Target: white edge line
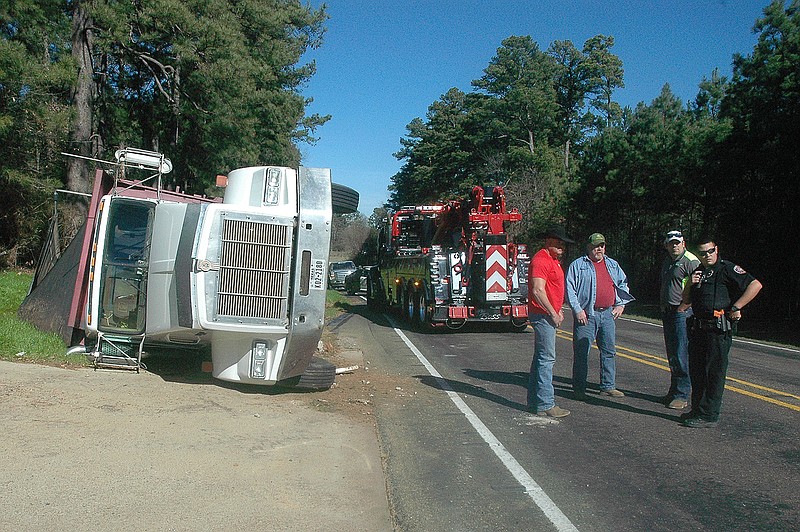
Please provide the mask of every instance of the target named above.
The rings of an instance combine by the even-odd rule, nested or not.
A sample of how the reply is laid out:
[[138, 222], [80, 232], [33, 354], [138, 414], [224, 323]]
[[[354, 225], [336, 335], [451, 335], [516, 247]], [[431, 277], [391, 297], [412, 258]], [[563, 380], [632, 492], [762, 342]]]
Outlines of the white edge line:
[[389, 316], [384, 315], [396, 333], [437, 381], [441, 387], [478, 433], [517, 481], [525, 488], [525, 492], [544, 513], [553, 525], [560, 531], [574, 531], [578, 530], [537, 483], [508, 451], [456, 392], [449, 385], [441, 375], [399, 328]]

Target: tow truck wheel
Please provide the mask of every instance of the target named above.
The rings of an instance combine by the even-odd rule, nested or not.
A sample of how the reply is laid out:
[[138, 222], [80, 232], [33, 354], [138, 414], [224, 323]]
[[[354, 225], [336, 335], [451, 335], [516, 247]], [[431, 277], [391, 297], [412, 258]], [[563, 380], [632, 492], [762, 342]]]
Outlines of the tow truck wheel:
[[429, 323], [429, 308], [427, 304], [425, 295], [424, 290], [416, 293], [416, 302], [415, 311], [416, 321], [423, 326]]
[[373, 310], [385, 310], [387, 307], [387, 297], [384, 291], [384, 287], [382, 279], [379, 278], [377, 284], [373, 279], [369, 278], [367, 280], [367, 303], [369, 308]]
[[398, 313], [402, 318], [403, 310], [403, 291], [401, 285], [397, 285], [394, 291], [394, 297], [391, 303], [392, 308], [398, 308]]
[[375, 310], [379, 308], [379, 306], [377, 298], [377, 294], [375, 294], [375, 288], [371, 279], [368, 278], [367, 281], [366, 295], [367, 301], [367, 307], [370, 309]]
[[410, 323], [414, 321], [415, 315], [415, 297], [414, 293], [410, 293], [407, 289], [404, 293], [404, 304], [403, 317]]

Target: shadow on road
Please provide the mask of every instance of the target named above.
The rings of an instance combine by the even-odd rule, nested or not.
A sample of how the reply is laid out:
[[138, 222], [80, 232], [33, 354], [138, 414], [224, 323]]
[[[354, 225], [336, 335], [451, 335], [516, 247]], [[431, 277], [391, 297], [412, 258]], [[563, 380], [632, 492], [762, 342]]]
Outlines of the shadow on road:
[[[482, 399], [488, 400], [505, 407], [524, 412], [530, 412], [526, 405], [489, 391], [481, 385], [468, 382], [444, 378], [440, 379], [429, 375], [416, 375], [420, 382], [431, 387], [447, 391], [447, 387], [456, 393], [469, 395]], [[676, 422], [680, 420], [679, 415], [635, 407], [625, 402], [627, 398], [640, 399], [655, 403], [663, 410], [663, 404], [658, 397], [629, 390], [623, 390], [626, 394], [626, 398], [615, 400], [609, 400], [595, 394], [600, 392], [598, 387], [590, 385], [587, 394], [586, 404], [608, 408], [637, 414], [650, 416]], [[464, 374], [469, 377], [487, 382], [519, 386], [527, 389], [528, 372], [512, 372], [465, 369]], [[573, 400], [572, 380], [564, 377], [553, 377], [556, 396]]]
[[[210, 360], [210, 354], [203, 351], [173, 350], [163, 349], [143, 360], [144, 370], [157, 376], [167, 382], [185, 383], [194, 385], [213, 386], [237, 391], [244, 394], [274, 395], [315, 393], [312, 390], [281, 385], [259, 385], [224, 381], [213, 377], [210, 372], [202, 371], [203, 362]], [[97, 371], [127, 371], [112, 369], [101, 369]]]
[[[434, 326], [408, 323], [405, 319], [398, 315], [395, 309], [386, 309], [374, 310], [369, 308], [364, 301], [354, 302], [352, 296], [350, 301], [336, 302], [333, 306], [346, 313], [358, 315], [378, 325], [395, 327], [403, 331], [409, 331], [420, 334], [476, 334], [495, 333], [520, 334], [533, 333], [529, 330], [519, 331], [509, 331], [507, 324], [474, 322], [469, 322], [457, 329], [450, 329], [442, 323]], [[340, 315], [328, 321], [328, 325], [333, 331], [344, 315]], [[393, 323], [389, 323], [385, 317], [391, 317]]]
[[[621, 390], [626, 394], [626, 398], [613, 400], [601, 398], [598, 385], [589, 384], [587, 391], [587, 398], [584, 402], [591, 405], [655, 417], [671, 421], [679, 421], [679, 413], [663, 412], [664, 407], [660, 397], [642, 393], [627, 389]], [[526, 405], [489, 391], [481, 385], [459, 380], [435, 377], [428, 375], [415, 375], [420, 382], [428, 386], [446, 391], [446, 387], [457, 393], [464, 394], [487, 400], [518, 411], [530, 412]], [[490, 371], [467, 368], [462, 370], [466, 377], [484, 382], [518, 386], [526, 390], [529, 372]], [[328, 326], [331, 330], [335, 330], [355, 314], [381, 326], [390, 326], [383, 312], [370, 310], [365, 304], [336, 303], [336, 306], [347, 312], [329, 321]], [[497, 332], [496, 324], [469, 323], [459, 330], [450, 330], [444, 327], [435, 329], [412, 326], [397, 316], [392, 316], [395, 326], [401, 330], [435, 334], [448, 333], [468, 333], [483, 334], [487, 332]], [[553, 381], [556, 396], [574, 401], [571, 378], [554, 376]], [[658, 411], [633, 406], [624, 401], [631, 399], [643, 400], [657, 405]], [[529, 330], [519, 334], [533, 334]]]

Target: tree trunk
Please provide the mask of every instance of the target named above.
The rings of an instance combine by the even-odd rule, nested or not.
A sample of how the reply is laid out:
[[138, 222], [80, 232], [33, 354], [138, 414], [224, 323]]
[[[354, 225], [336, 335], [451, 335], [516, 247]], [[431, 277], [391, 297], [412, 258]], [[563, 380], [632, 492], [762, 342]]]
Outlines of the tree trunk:
[[[91, 27], [91, 18], [82, 1], [76, 5], [72, 20], [72, 55], [78, 67], [78, 74], [72, 101], [75, 112], [70, 134], [70, 152], [86, 157], [92, 157], [91, 145], [92, 123], [92, 72], [93, 74], [91, 51], [92, 44]], [[67, 161], [67, 186], [70, 190], [82, 192], [90, 192], [89, 170], [86, 160], [70, 157]]]

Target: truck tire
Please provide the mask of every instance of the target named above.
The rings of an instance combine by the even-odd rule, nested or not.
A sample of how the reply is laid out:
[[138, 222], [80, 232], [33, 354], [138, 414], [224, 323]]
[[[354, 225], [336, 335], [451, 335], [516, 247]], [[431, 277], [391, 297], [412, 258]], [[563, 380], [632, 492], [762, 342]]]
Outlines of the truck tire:
[[391, 304], [392, 310], [397, 313], [398, 316], [402, 318], [403, 314], [403, 292], [402, 285], [397, 285], [394, 292], [394, 298]]
[[332, 210], [334, 214], [347, 214], [356, 212], [358, 210], [359, 200], [359, 193], [354, 189], [335, 183], [331, 183], [331, 190]]
[[313, 391], [326, 390], [332, 386], [335, 380], [336, 370], [336, 365], [317, 357], [312, 357], [311, 361], [302, 375], [277, 382], [278, 386], [290, 387], [296, 389]]
[[415, 293], [415, 321], [423, 328], [427, 327], [430, 323], [430, 315], [424, 290], [420, 290]]
[[414, 293], [408, 289], [404, 291], [404, 302], [402, 311], [404, 319], [409, 323], [414, 323], [415, 307], [415, 297]]
[[381, 310], [385, 308], [386, 302], [386, 297], [383, 291], [383, 285], [380, 281], [377, 283], [371, 278], [367, 278], [367, 306], [372, 310]]
[[367, 308], [373, 310], [377, 310], [377, 303], [374, 292], [373, 282], [371, 278], [367, 278], [367, 291], [366, 296], [367, 304]]

